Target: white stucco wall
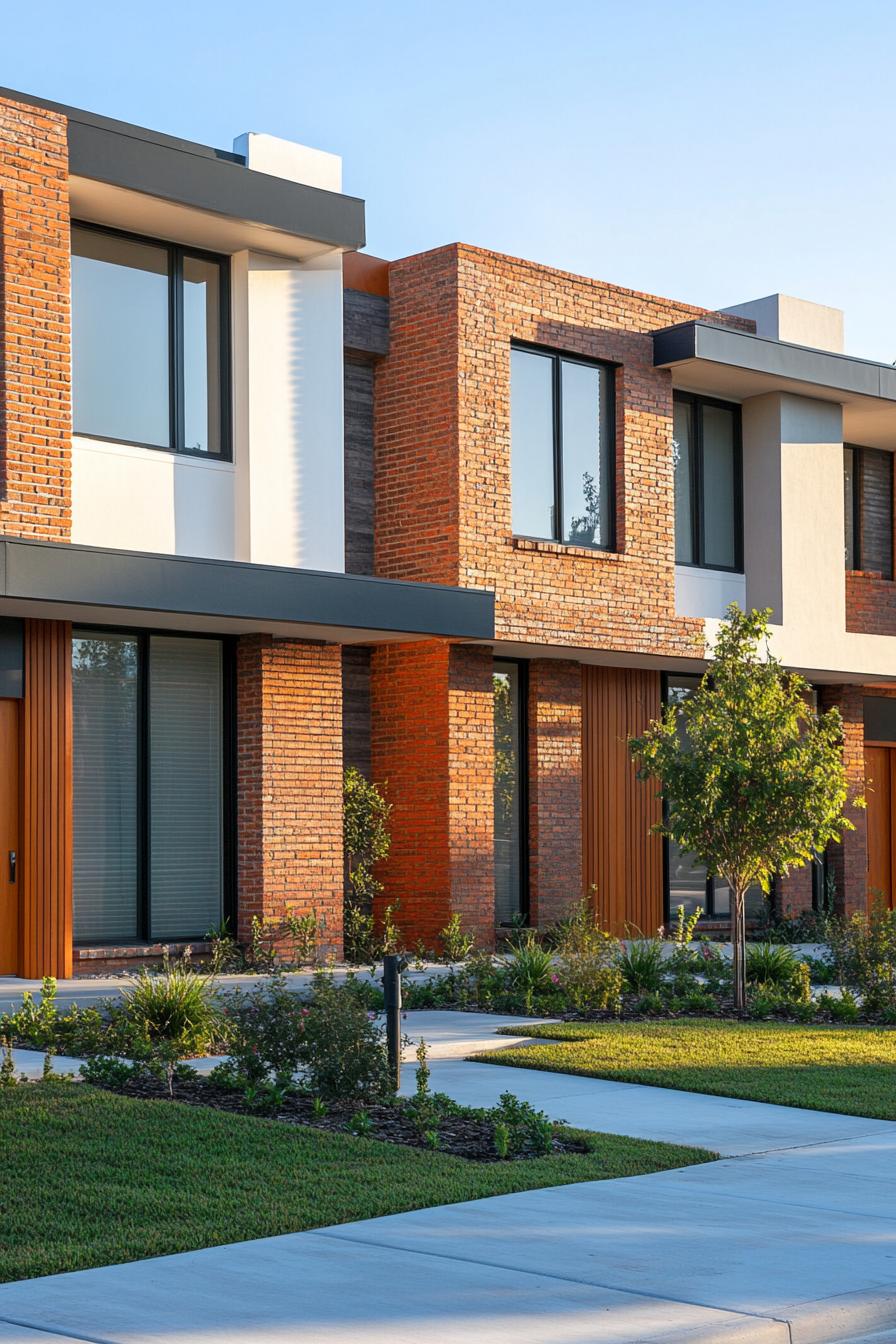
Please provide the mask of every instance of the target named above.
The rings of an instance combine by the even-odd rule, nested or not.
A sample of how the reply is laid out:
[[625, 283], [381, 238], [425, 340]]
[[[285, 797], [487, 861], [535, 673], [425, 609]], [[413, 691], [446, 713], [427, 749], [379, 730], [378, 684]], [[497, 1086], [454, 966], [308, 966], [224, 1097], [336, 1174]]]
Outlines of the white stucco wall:
[[676, 613], [680, 616], [721, 618], [732, 601], [743, 608], [745, 603], [745, 576], [724, 571], [677, 565], [675, 572]]
[[344, 555], [341, 254], [333, 253], [305, 262], [242, 251], [232, 258], [233, 463], [222, 463], [76, 437], [73, 446], [73, 541], [87, 545], [283, 565], [342, 572]]

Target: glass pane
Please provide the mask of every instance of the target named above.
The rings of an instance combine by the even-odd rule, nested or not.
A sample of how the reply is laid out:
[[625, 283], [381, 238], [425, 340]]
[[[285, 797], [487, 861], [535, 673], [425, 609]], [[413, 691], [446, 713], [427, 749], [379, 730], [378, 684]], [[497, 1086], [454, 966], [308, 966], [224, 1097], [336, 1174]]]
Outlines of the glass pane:
[[614, 469], [611, 378], [610, 370], [562, 360], [561, 367], [562, 440], [563, 539], [572, 544], [607, 548], [612, 542], [613, 473]]
[[861, 514], [860, 527], [861, 549], [861, 568], [866, 571], [876, 571], [889, 580], [893, 574], [893, 454], [883, 450], [861, 448], [860, 453]]
[[553, 361], [549, 358], [527, 351], [514, 349], [511, 353], [511, 460], [512, 526], [514, 534], [552, 539], [555, 535], [554, 497]]
[[79, 942], [129, 940], [138, 935], [138, 645], [135, 637], [85, 633], [73, 638], [73, 922], [75, 939]]
[[[748, 889], [745, 899], [745, 917], [747, 921], [760, 921], [764, 918], [767, 911], [767, 899], [759, 886], [755, 885]], [[715, 878], [713, 888], [713, 915], [719, 918], [730, 917], [731, 903], [730, 887], [721, 879]]]
[[72, 351], [74, 431], [78, 433], [161, 447], [170, 447], [169, 392], [169, 306], [168, 251], [164, 248], [75, 227], [72, 231]]
[[189, 449], [217, 454], [221, 452], [220, 325], [220, 268], [217, 263], [186, 256], [183, 261], [184, 384], [184, 446]]
[[670, 839], [668, 845], [669, 915], [674, 923], [679, 906], [683, 906], [686, 915], [691, 915], [699, 908], [706, 914], [707, 898], [706, 886], [707, 876], [706, 869], [690, 854], [683, 853], [675, 842]]
[[845, 527], [845, 564], [847, 569], [853, 570], [857, 568], [857, 560], [855, 544], [854, 487], [854, 450], [850, 447], [844, 447], [844, 505]]
[[732, 410], [704, 404], [701, 408], [702, 422], [702, 496], [704, 543], [703, 563], [707, 567], [734, 568], [737, 562], [736, 541], [735, 435], [735, 415]]
[[152, 939], [200, 936], [220, 922], [222, 886], [223, 730], [222, 647], [218, 640], [155, 636], [150, 639], [149, 672], [150, 802], [150, 891]]
[[496, 921], [500, 924], [510, 923], [523, 907], [521, 860], [520, 720], [519, 669], [517, 665], [496, 663], [493, 677], [494, 699], [494, 853], [496, 900]]
[[675, 558], [678, 563], [692, 564], [697, 562], [694, 546], [693, 491], [694, 485], [693, 462], [693, 408], [691, 403], [675, 400], [673, 415], [673, 453], [675, 500]]

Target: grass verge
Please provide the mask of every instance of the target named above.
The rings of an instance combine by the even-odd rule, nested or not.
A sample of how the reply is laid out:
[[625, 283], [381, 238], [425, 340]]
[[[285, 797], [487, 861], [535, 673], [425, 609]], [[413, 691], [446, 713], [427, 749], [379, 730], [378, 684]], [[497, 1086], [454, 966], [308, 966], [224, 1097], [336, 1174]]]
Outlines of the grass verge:
[[526, 1027], [529, 1036], [550, 1038], [550, 1044], [513, 1048], [474, 1055], [478, 1061], [616, 1080], [889, 1120], [896, 1119], [896, 1033], [889, 1029], [728, 1021], [706, 1018], [690, 1018], [676, 1021], [601, 1023], [566, 1023]]
[[480, 1163], [382, 1142], [164, 1101], [133, 1100], [72, 1082], [50, 1081], [0, 1090], [0, 1147], [4, 1155], [0, 1180], [0, 1282], [179, 1252], [538, 1187], [640, 1174], [711, 1160], [715, 1155], [704, 1150], [602, 1134], [589, 1135], [592, 1151], [503, 1163]]

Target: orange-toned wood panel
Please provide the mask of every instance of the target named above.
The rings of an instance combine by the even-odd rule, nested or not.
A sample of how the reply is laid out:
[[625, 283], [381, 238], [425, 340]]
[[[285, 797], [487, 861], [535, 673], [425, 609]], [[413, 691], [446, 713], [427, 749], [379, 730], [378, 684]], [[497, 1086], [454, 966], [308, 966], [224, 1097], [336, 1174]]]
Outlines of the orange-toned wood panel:
[[596, 888], [596, 907], [603, 925], [619, 935], [629, 925], [650, 933], [663, 922], [663, 882], [662, 841], [649, 830], [662, 816], [654, 785], [638, 782], [627, 744], [629, 736], [639, 734], [660, 711], [660, 677], [655, 671], [583, 666], [583, 865], [586, 888]]
[[867, 889], [870, 897], [881, 894], [891, 909], [894, 904], [894, 860], [893, 849], [896, 833], [893, 823], [894, 777], [896, 770], [896, 750], [882, 746], [865, 746], [865, 762], [867, 813]]
[[71, 693], [71, 624], [64, 622], [30, 620], [25, 622], [25, 682], [23, 756], [22, 953], [21, 974], [27, 977], [72, 975], [72, 716]]
[[19, 925], [20, 863], [20, 701], [13, 699], [0, 699], [0, 974], [17, 974], [20, 960]]

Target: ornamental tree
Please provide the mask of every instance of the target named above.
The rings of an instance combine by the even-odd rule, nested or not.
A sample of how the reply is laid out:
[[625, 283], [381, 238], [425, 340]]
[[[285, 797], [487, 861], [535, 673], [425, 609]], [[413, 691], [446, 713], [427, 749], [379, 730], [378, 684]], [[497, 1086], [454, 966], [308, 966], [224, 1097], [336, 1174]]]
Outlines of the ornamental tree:
[[[773, 877], [805, 865], [854, 826], [846, 817], [847, 783], [842, 757], [842, 722], [836, 707], [820, 715], [813, 706], [809, 684], [799, 675], [785, 671], [769, 651], [769, 611], [743, 612], [732, 602], [716, 636], [711, 659], [698, 687], [680, 705], [669, 705], [641, 737], [628, 740], [640, 778], [657, 780], [664, 805], [664, 820], [655, 827], [728, 884], [731, 894], [731, 931], [735, 1007], [745, 1008], [745, 896], [755, 883], [768, 895]], [[852, 805], [864, 806], [864, 799], [855, 798]]]

